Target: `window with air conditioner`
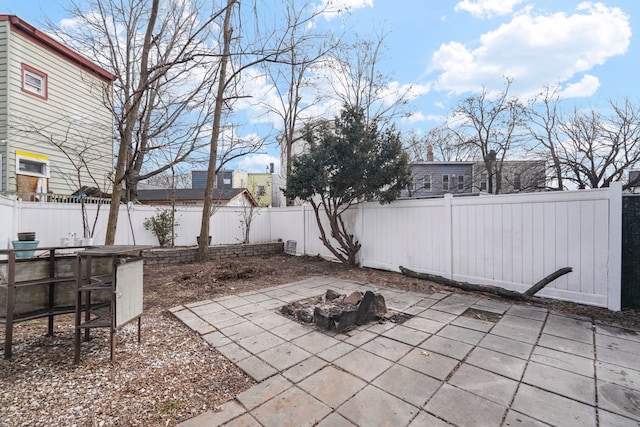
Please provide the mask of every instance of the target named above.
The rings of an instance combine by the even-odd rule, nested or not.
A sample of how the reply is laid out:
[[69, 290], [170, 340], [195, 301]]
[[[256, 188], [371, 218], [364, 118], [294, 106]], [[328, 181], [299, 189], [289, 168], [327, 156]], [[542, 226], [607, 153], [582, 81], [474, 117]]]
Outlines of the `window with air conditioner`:
[[26, 92], [44, 99], [48, 99], [48, 81], [47, 74], [25, 64], [22, 64], [22, 90]]

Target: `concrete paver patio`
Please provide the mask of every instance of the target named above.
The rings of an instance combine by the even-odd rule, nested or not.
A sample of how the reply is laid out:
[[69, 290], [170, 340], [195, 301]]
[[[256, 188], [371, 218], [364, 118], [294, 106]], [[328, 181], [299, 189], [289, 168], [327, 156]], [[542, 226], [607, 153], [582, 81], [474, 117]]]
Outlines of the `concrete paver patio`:
[[[380, 426], [640, 426], [640, 333], [599, 324], [538, 308], [443, 292], [430, 295], [322, 277], [173, 308], [174, 314], [259, 383], [228, 402], [217, 412], [209, 411], [185, 422], [181, 426]], [[276, 308], [296, 300], [324, 294], [328, 288], [346, 294], [356, 290], [370, 290], [384, 294], [388, 308], [415, 316], [401, 325], [392, 323], [364, 325], [345, 334], [329, 335], [299, 324], [277, 313]], [[461, 315], [469, 308], [500, 314], [501, 318], [495, 323]]]

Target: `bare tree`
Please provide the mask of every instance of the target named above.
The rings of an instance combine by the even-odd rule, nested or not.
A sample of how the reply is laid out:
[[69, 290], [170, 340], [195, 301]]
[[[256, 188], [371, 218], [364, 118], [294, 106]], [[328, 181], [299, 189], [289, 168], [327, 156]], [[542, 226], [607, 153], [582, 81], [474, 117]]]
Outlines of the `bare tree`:
[[[319, 118], [318, 113], [310, 113], [311, 109], [329, 96], [316, 89], [313, 77], [314, 72], [324, 57], [337, 48], [338, 43], [331, 34], [320, 33], [310, 30], [313, 26], [305, 25], [313, 22], [324, 10], [309, 2], [304, 2], [298, 6], [296, 0], [287, 0], [286, 5], [286, 23], [291, 30], [285, 42], [288, 48], [277, 63], [270, 62], [264, 63], [265, 71], [272, 83], [277, 96], [274, 105], [266, 104], [266, 108], [270, 113], [275, 114], [282, 123], [283, 130], [278, 141], [284, 154], [285, 177], [289, 176], [291, 169], [291, 157], [294, 144], [302, 139], [303, 134], [300, 130], [302, 120], [306, 126]], [[287, 198], [286, 203], [290, 207], [293, 203], [292, 198]]]
[[504, 161], [508, 154], [517, 149], [523, 140], [522, 130], [524, 115], [524, 109], [520, 101], [516, 98], [509, 97], [509, 91], [512, 79], [506, 78], [506, 88], [493, 97], [484, 86], [479, 95], [466, 98], [460, 101], [454, 109], [454, 115], [448, 126], [456, 137], [458, 144], [475, 152], [480, 156], [488, 175], [488, 193], [500, 194]]
[[472, 148], [465, 144], [459, 144], [454, 133], [446, 125], [440, 125], [430, 129], [425, 136], [419, 136], [414, 132], [409, 132], [405, 137], [404, 147], [412, 161], [427, 161], [430, 149], [434, 160], [443, 161], [461, 161], [468, 160], [472, 155]]
[[407, 105], [411, 96], [412, 86], [408, 85], [395, 88], [391, 87], [391, 76], [380, 71], [380, 64], [384, 59], [384, 54], [386, 32], [380, 31], [371, 39], [359, 39], [350, 45], [343, 44], [336, 58], [325, 63], [333, 70], [332, 78], [330, 82], [335, 96], [340, 100], [342, 105], [356, 110], [363, 109], [367, 123], [376, 123], [380, 126], [384, 127], [391, 124], [392, 120], [406, 114]]
[[527, 127], [532, 138], [536, 141], [542, 157], [550, 160], [550, 165], [552, 172], [552, 180], [555, 184], [555, 189], [560, 190], [564, 190], [563, 174], [564, 176], [563, 166], [561, 158], [562, 151], [561, 140], [559, 134], [560, 117], [558, 87], [554, 86], [545, 86], [541, 92], [533, 100], [527, 109]]
[[[580, 188], [591, 188], [608, 187], [611, 182], [622, 180], [625, 172], [634, 167], [640, 162], [640, 107], [631, 103], [626, 97], [622, 102], [608, 101], [612, 111], [607, 115], [594, 109], [588, 111], [574, 110], [570, 117], [561, 124], [560, 128], [565, 139], [562, 144], [561, 161], [566, 169], [565, 179], [574, 183]], [[626, 189], [634, 184], [628, 182], [622, 188]]]
[[[117, 158], [106, 243], [111, 244], [114, 240], [122, 189], [126, 186], [125, 201], [135, 199], [138, 182], [158, 174], [187, 159], [205, 143], [206, 127], [212, 114], [209, 108], [210, 86], [217, 72], [217, 58], [209, 45], [211, 24], [220, 16], [221, 11], [215, 11], [201, 19], [207, 9], [204, 2], [181, 0], [168, 2], [135, 0], [93, 0], [88, 3], [72, 3], [71, 13], [77, 25], [72, 28], [53, 28], [66, 43], [74, 47], [105, 68], [115, 72], [117, 79], [114, 85], [113, 103], [109, 106], [115, 118]], [[156, 168], [148, 168], [152, 164], [146, 161], [157, 152], [166, 150], [168, 146], [172, 147], [174, 158]]]

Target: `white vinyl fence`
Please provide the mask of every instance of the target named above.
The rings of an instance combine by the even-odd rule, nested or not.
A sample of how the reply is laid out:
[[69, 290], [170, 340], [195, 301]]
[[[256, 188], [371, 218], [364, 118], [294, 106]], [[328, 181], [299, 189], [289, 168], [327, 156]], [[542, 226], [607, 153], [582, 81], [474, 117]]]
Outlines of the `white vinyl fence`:
[[[559, 268], [571, 267], [574, 271], [556, 280], [538, 294], [546, 296], [620, 310], [621, 240], [621, 186], [616, 183], [609, 189], [471, 197], [450, 197], [421, 200], [402, 200], [389, 205], [362, 203], [348, 212], [345, 219], [362, 245], [359, 255], [360, 265], [394, 271], [400, 266], [457, 280], [499, 286], [521, 292]], [[70, 232], [82, 233], [80, 206], [75, 204], [35, 203], [0, 198], [0, 238], [9, 246], [18, 231], [35, 231], [42, 246], [55, 245]], [[257, 211], [251, 226], [250, 243], [268, 242], [279, 239], [296, 241], [296, 253], [330, 257], [330, 253], [321, 243], [313, 210], [308, 205], [286, 208], [264, 208]], [[115, 244], [157, 244], [157, 239], [142, 226], [144, 219], [157, 213], [153, 206], [121, 205]], [[229, 244], [242, 242], [242, 208], [224, 208], [217, 210], [209, 221], [214, 244]], [[180, 207], [177, 212], [178, 222], [176, 245], [194, 245], [200, 229], [201, 207]], [[95, 244], [103, 243], [109, 205], [100, 206]], [[98, 206], [87, 206], [90, 219], [94, 218]]]

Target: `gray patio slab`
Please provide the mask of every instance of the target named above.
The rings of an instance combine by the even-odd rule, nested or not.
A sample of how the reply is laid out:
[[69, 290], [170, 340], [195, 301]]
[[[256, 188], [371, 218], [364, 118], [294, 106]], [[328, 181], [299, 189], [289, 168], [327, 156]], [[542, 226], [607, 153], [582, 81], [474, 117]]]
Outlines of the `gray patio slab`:
[[523, 382], [554, 393], [591, 405], [595, 405], [595, 382], [593, 378], [586, 377], [572, 372], [533, 362], [530, 362], [527, 366], [523, 380]]
[[238, 344], [250, 352], [256, 354], [268, 349], [276, 346], [281, 344], [285, 342], [283, 339], [267, 331], [263, 331], [263, 332], [238, 340]]
[[194, 307], [190, 307], [190, 310], [196, 314], [202, 317], [207, 315], [228, 309], [222, 305], [215, 302], [209, 302]]
[[631, 388], [640, 390], [640, 371], [633, 369], [622, 367], [604, 362], [596, 362], [596, 372], [598, 381], [608, 382]]
[[230, 339], [219, 332], [211, 332], [211, 333], [203, 335], [203, 339], [210, 345], [215, 348], [223, 346], [232, 342]]
[[599, 382], [597, 391], [598, 395], [598, 403], [600, 407], [608, 411], [634, 420], [640, 423], [640, 390], [633, 389], [610, 383]]
[[310, 357], [310, 353], [300, 348], [289, 342], [284, 343], [257, 354], [258, 357], [279, 371], [283, 371]]
[[439, 336], [459, 341], [469, 344], [473, 345], [477, 345], [482, 339], [486, 333], [449, 324], [436, 333], [436, 335]]
[[332, 366], [327, 366], [299, 383], [297, 386], [311, 394], [319, 400], [334, 409], [338, 407], [366, 386], [366, 382], [346, 372], [339, 370]]
[[544, 321], [547, 316], [548, 310], [543, 308], [526, 306], [517, 305], [513, 305], [506, 311], [510, 315], [541, 321]]
[[504, 315], [497, 323], [491, 331], [492, 334], [532, 344], [536, 344], [543, 322], [530, 319], [526, 319], [518, 316]]
[[593, 359], [593, 345], [556, 336], [547, 334], [542, 334], [538, 343], [539, 347], [540, 346], [559, 351], [573, 354], [579, 356]]
[[594, 376], [594, 364], [592, 359], [582, 357], [542, 347], [537, 347], [532, 351], [531, 360], [532, 361], [559, 368], [585, 376], [592, 377]]
[[427, 401], [441, 386], [442, 382], [428, 376], [406, 367], [396, 364], [386, 371], [372, 382], [373, 385], [417, 407], [422, 407]]
[[355, 426], [355, 425], [337, 413], [333, 412], [320, 422], [316, 427], [351, 427]]
[[211, 325], [204, 320], [189, 309], [185, 309], [174, 312], [173, 315], [179, 319], [186, 325], [193, 330], [197, 332], [202, 335], [205, 333], [209, 333]]
[[302, 336], [291, 341], [296, 345], [311, 353], [316, 354], [322, 351], [339, 343], [340, 341], [323, 333], [317, 331], [313, 331], [308, 334]]
[[352, 345], [345, 342], [341, 342], [328, 348], [317, 354], [321, 358], [329, 362], [331, 362], [344, 355], [354, 350], [356, 347]]
[[380, 335], [366, 330], [362, 330], [351, 331], [354, 333], [348, 338], [343, 341], [347, 343], [355, 346], [359, 346]]
[[473, 345], [435, 335], [429, 338], [418, 347], [447, 356], [461, 361], [474, 347]]
[[431, 334], [434, 334], [447, 325], [441, 322], [429, 319], [422, 317], [415, 317], [403, 323], [403, 327], [408, 327], [414, 329]]
[[305, 360], [300, 362], [281, 373], [286, 378], [295, 383], [299, 382], [326, 366], [327, 366], [327, 362], [315, 356], [311, 356], [311, 357]]
[[291, 387], [293, 384], [281, 375], [276, 375], [268, 379], [241, 393], [236, 396], [236, 400], [249, 410], [251, 410], [260, 405]]
[[490, 331], [495, 325], [495, 323], [478, 319], [476, 319], [464, 316], [459, 316], [450, 323], [453, 325], [485, 333]]
[[340, 407], [338, 411], [341, 415], [358, 425], [371, 427], [396, 426], [403, 426], [407, 425], [417, 412], [417, 408], [375, 387], [369, 385]]
[[614, 336], [607, 334], [600, 334], [596, 333], [595, 338], [595, 342], [597, 347], [605, 347], [612, 350], [616, 350], [622, 352], [634, 354], [640, 354], [640, 342], [629, 340], [620, 336]]
[[256, 419], [249, 414], [244, 414], [224, 424], [224, 427], [263, 427], [257, 421]]
[[218, 303], [223, 306], [229, 309], [232, 309], [241, 306], [249, 304], [253, 303], [252, 302], [238, 296], [236, 296], [236, 297], [223, 300], [218, 300]]
[[420, 411], [419, 413], [413, 420], [408, 427], [423, 427], [427, 426], [432, 427], [451, 427], [451, 424], [436, 417], [424, 411]]
[[244, 349], [234, 342], [230, 343], [217, 348], [218, 351], [223, 354], [226, 358], [235, 363], [236, 363], [251, 356], [251, 353]]
[[363, 379], [368, 382], [375, 378], [390, 367], [392, 366], [393, 362], [373, 354], [361, 349], [356, 349], [333, 362], [335, 365]]
[[400, 364], [430, 376], [439, 380], [444, 380], [449, 374], [458, 364], [458, 360], [422, 349], [414, 349], [397, 362]]
[[279, 327], [283, 326], [294, 325], [301, 326], [294, 323], [290, 322], [290, 319], [275, 313], [267, 312], [267, 314], [257, 317], [251, 317], [247, 316], [253, 323], [265, 330], [273, 332], [273, 330]]
[[499, 314], [503, 314], [509, 310], [513, 305], [505, 302], [496, 301], [487, 299], [478, 299], [471, 307], [482, 310], [489, 311]]
[[284, 427], [300, 427], [313, 426], [332, 412], [331, 408], [321, 402], [297, 387], [293, 386], [284, 392], [278, 395], [252, 411], [251, 413], [263, 426]]
[[262, 360], [255, 356], [251, 356], [238, 362], [237, 361], [237, 366], [241, 369], [254, 380], [259, 382], [274, 375], [279, 371]]
[[379, 336], [361, 346], [360, 348], [395, 362], [409, 352], [413, 347], [408, 345], [383, 336]]
[[532, 427], [548, 427], [548, 424], [544, 423], [513, 410], [509, 410], [505, 418], [504, 426]]
[[595, 408], [565, 397], [534, 387], [522, 383], [516, 394], [512, 407], [515, 410], [536, 419], [551, 425], [573, 427], [593, 426], [597, 425], [596, 420]]
[[531, 353], [534, 345], [496, 335], [489, 333], [482, 339], [478, 345], [481, 347], [515, 357], [527, 360]]
[[433, 309], [434, 308], [430, 308], [420, 313], [417, 317], [421, 317], [438, 322], [444, 325], [449, 323], [459, 316], [456, 314], [447, 313]]
[[508, 407], [512, 400], [518, 386], [518, 382], [499, 375], [476, 367], [468, 364], [462, 364], [456, 371], [448, 382], [450, 384], [505, 407]]
[[[288, 319], [285, 319], [286, 323], [276, 326], [272, 328], [266, 328], [272, 333], [287, 341], [293, 340], [297, 338], [312, 332], [311, 329], [292, 321]], [[263, 324], [259, 323], [261, 326]]]
[[520, 381], [526, 365], [526, 361], [515, 357], [478, 347], [476, 347], [467, 358], [465, 362], [480, 368], [499, 374], [517, 381]]
[[464, 427], [492, 427], [499, 426], [507, 408], [471, 393], [444, 383], [440, 389], [430, 400], [425, 407], [427, 411], [457, 426]]
[[544, 332], [545, 333], [589, 344], [593, 344], [593, 330], [591, 322], [555, 314], [550, 314], [545, 325]]
[[225, 423], [247, 412], [246, 409], [241, 406], [237, 401], [228, 401], [222, 405], [221, 411], [208, 411], [203, 413], [180, 424], [181, 427], [190, 427], [213, 426], [223, 425]]
[[220, 329], [220, 332], [229, 338], [235, 340], [241, 340], [266, 331], [260, 327], [249, 321], [245, 321], [228, 327]]
[[406, 344], [414, 346], [418, 345], [431, 336], [431, 334], [401, 325], [399, 325], [394, 328], [384, 332], [382, 335], [389, 338], [402, 342]]
[[626, 427], [633, 426], [637, 427], [640, 423], [636, 421], [626, 417], [606, 411], [600, 410], [599, 415], [600, 425], [608, 427]]
[[599, 334], [609, 335], [622, 338], [636, 342], [640, 342], [640, 331], [637, 331], [618, 327], [602, 324], [596, 324], [596, 332]]

